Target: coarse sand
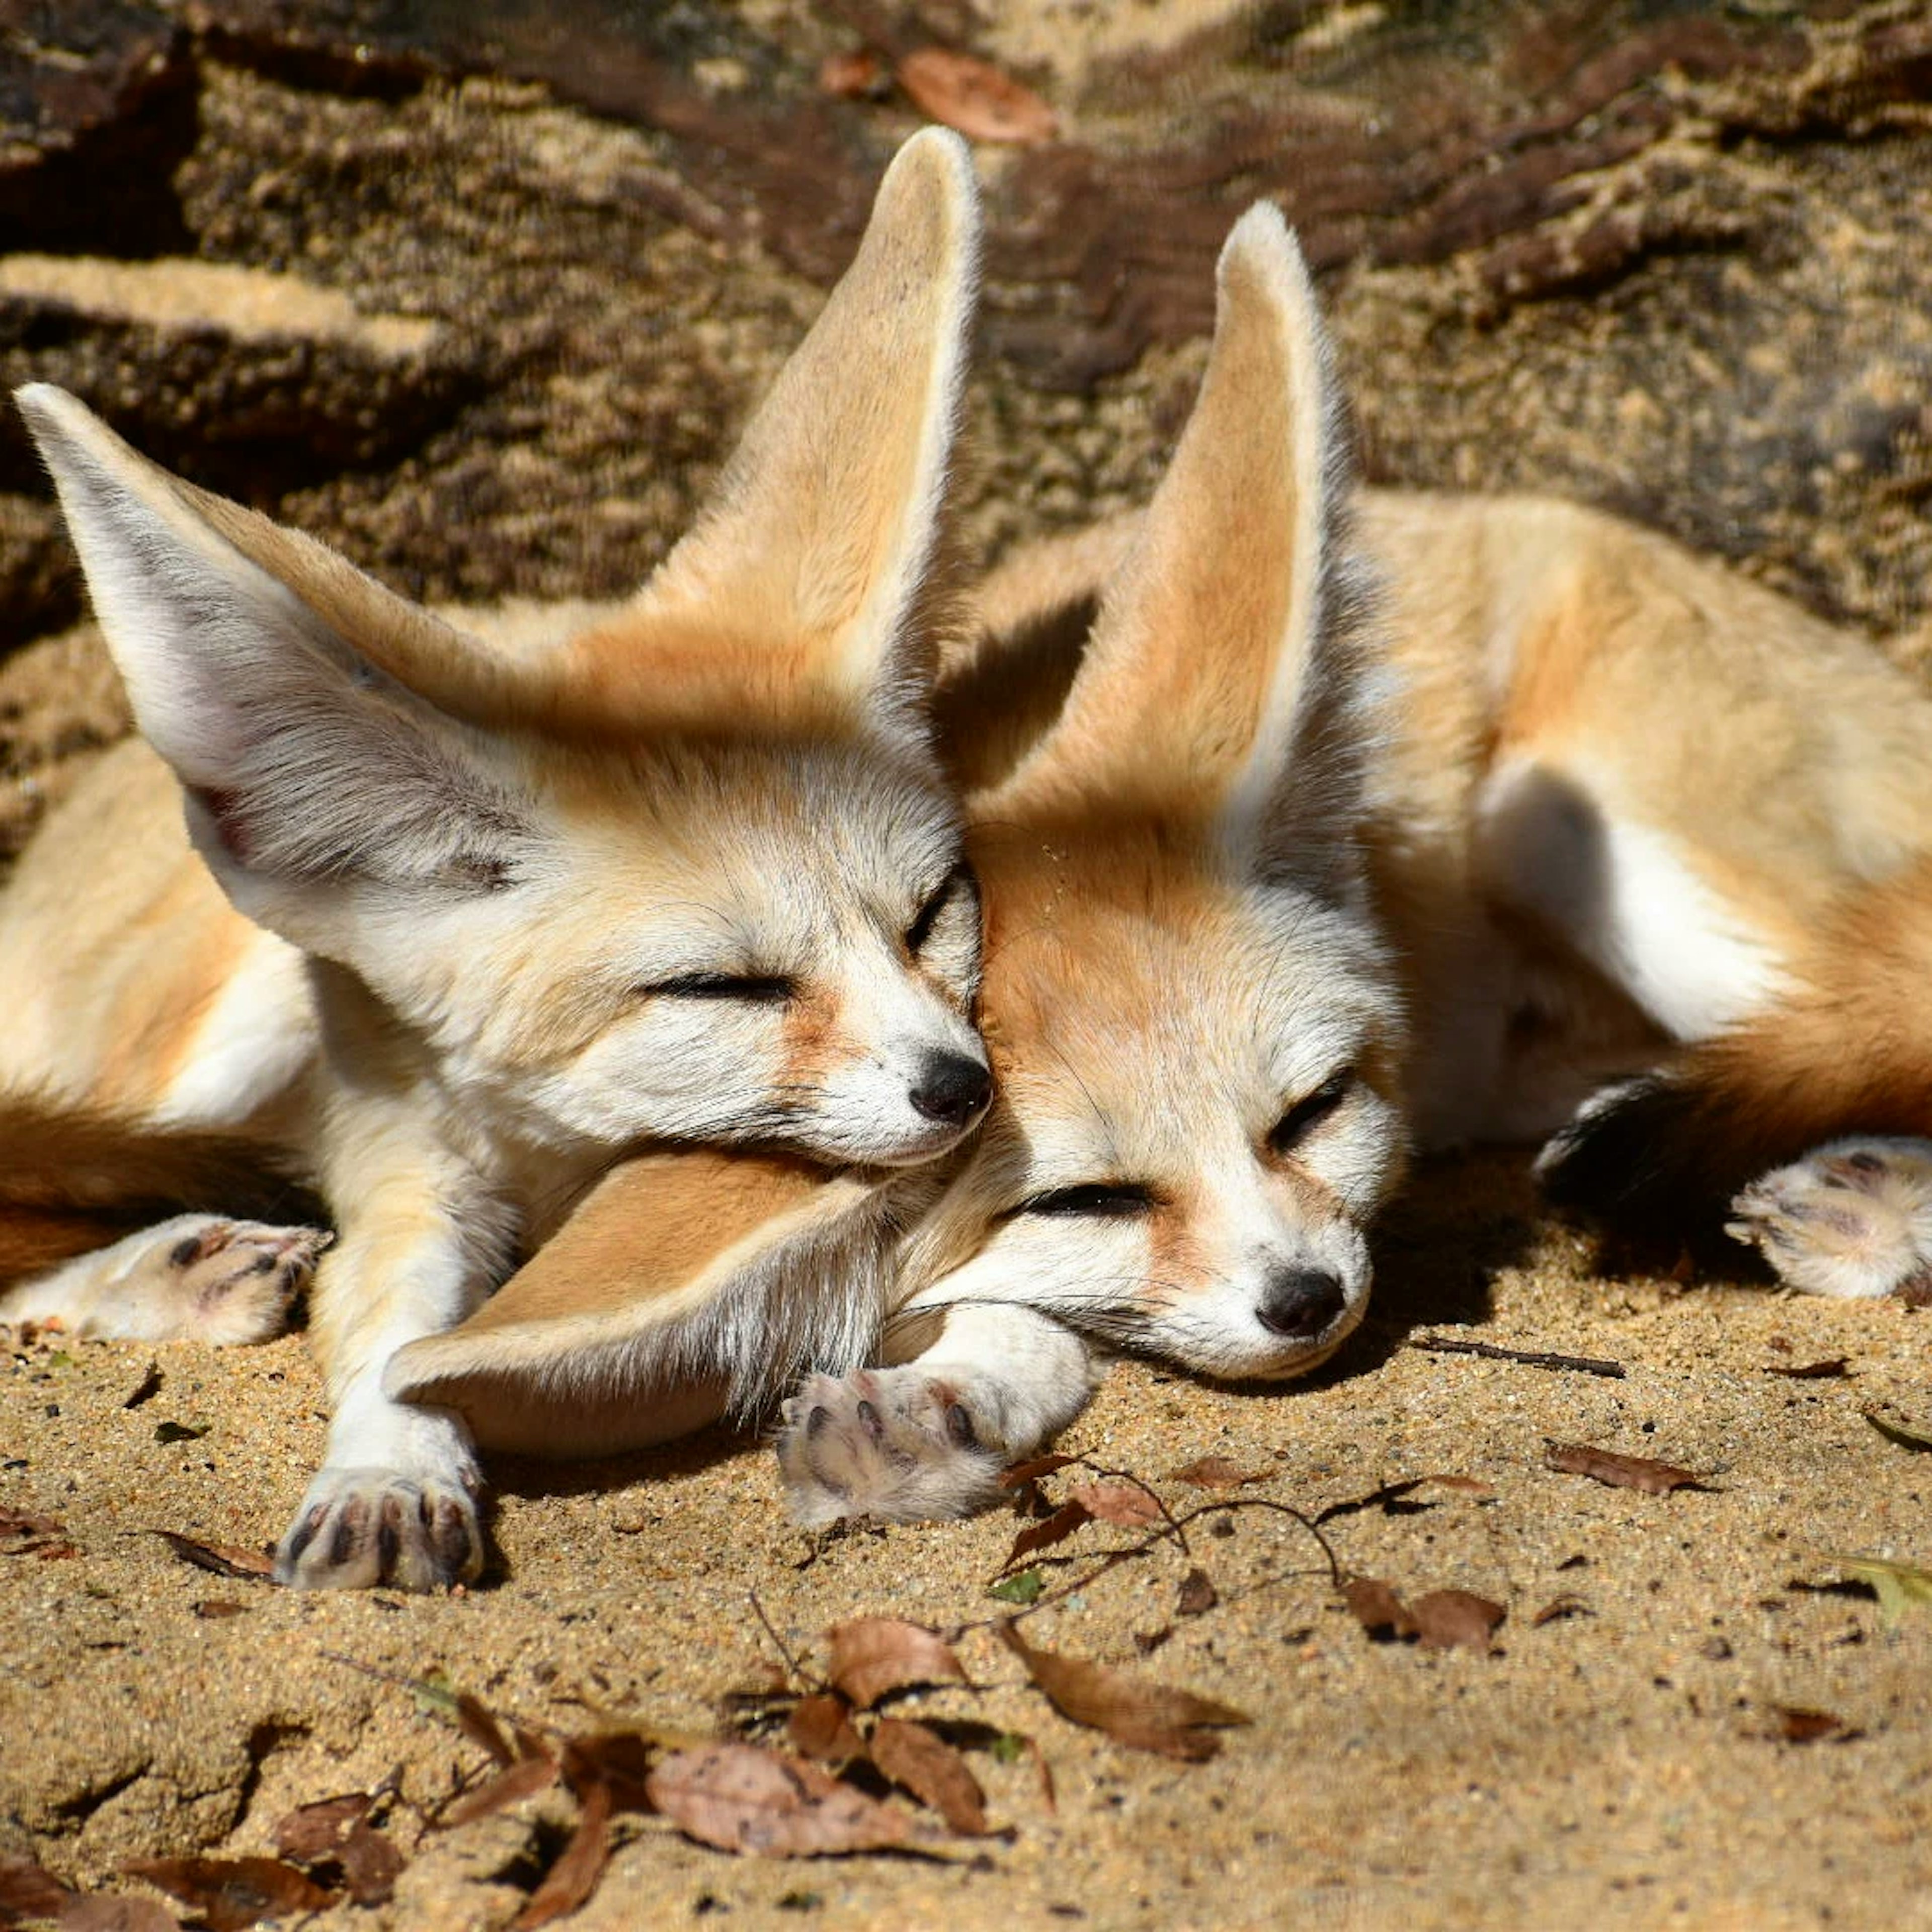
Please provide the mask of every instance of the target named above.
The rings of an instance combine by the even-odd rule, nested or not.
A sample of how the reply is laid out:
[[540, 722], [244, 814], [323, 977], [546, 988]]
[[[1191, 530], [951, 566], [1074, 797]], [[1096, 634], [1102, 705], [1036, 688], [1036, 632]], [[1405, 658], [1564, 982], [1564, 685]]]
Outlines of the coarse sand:
[[[1178, 1505], [1202, 1499], [1167, 1472], [1208, 1454], [1265, 1475], [1241, 1492], [1317, 1513], [1418, 1476], [1473, 1478], [1333, 1515], [1324, 1531], [1343, 1568], [1415, 1594], [1460, 1587], [1506, 1606], [1494, 1655], [1372, 1641], [1346, 1610], [1311, 1535], [1285, 1514], [1246, 1509], [1126, 1564], [1027, 1623], [1030, 1640], [1225, 1700], [1254, 1718], [1202, 1766], [1136, 1754], [1055, 1716], [984, 1627], [960, 1640], [974, 1686], [915, 1695], [907, 1712], [971, 1719], [1037, 1739], [1057, 1796], [1049, 1808], [1034, 1761], [973, 1754], [1002, 1834], [935, 1858], [884, 1856], [807, 1863], [736, 1858], [686, 1842], [658, 1820], [625, 1818], [603, 1882], [574, 1924], [928, 1924], [1904, 1927], [1932, 1925], [1932, 1612], [1890, 1628], [1833, 1559], [1861, 1553], [1932, 1563], [1932, 1459], [1886, 1438], [1861, 1413], [1879, 1406], [1932, 1424], [1924, 1312], [1784, 1298], [1753, 1287], [1596, 1277], [1577, 1234], [1540, 1222], [1517, 1162], [1496, 1156], [1432, 1168], [1385, 1232], [1377, 1309], [1344, 1360], [1315, 1384], [1275, 1394], [1214, 1390], [1138, 1364], [1120, 1365], [1066, 1446], [1150, 1479]], [[259, 1548], [291, 1513], [323, 1441], [320, 1386], [300, 1337], [250, 1350], [78, 1343], [53, 1335], [15, 1342], [1, 1438], [0, 1503], [60, 1519], [78, 1553], [0, 1557], [12, 1658], [0, 1696], [0, 1854], [31, 1851], [70, 1882], [100, 1884], [133, 1857], [268, 1850], [273, 1822], [296, 1804], [395, 1780], [392, 1828], [413, 1856], [390, 1905], [323, 1912], [318, 1928], [505, 1926], [571, 1815], [556, 1793], [421, 1840], [416, 1815], [484, 1768], [482, 1754], [406, 1690], [352, 1668], [444, 1677], [508, 1716], [574, 1730], [619, 1722], [712, 1732], [722, 1694], [778, 1661], [751, 1600], [808, 1666], [836, 1622], [884, 1612], [943, 1628], [986, 1619], [1015, 1520], [855, 1532], [812, 1547], [784, 1522], [769, 1452], [720, 1436], [610, 1464], [495, 1467], [496, 1568], [467, 1594], [302, 1596], [187, 1566], [153, 1531]], [[1697, 1472], [1706, 1486], [1654, 1496], [1547, 1470], [1546, 1438], [1661, 1458]], [[1621, 1379], [1419, 1348], [1434, 1334], [1615, 1360]], [[1177, 1614], [1180, 1579], [1202, 1567], [1220, 1600], [1204, 1615]], [[1054, 1554], [1082, 1556], [1136, 1538], [1096, 1523]], [[1829, 1736], [1790, 1740], [1783, 1709], [1838, 1719]], [[1844, 1358], [1839, 1375], [1786, 1373]]]

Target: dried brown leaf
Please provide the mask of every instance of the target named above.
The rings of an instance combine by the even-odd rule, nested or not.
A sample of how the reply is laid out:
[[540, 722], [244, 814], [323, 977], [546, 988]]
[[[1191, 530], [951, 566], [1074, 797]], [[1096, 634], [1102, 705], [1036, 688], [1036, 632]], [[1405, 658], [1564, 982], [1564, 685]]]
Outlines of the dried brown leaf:
[[1372, 1635], [1385, 1629], [1400, 1638], [1414, 1634], [1414, 1627], [1407, 1610], [1392, 1586], [1380, 1580], [1355, 1576], [1348, 1579], [1342, 1586], [1346, 1604], [1365, 1630]]
[[1804, 1743], [1829, 1739], [1843, 1742], [1860, 1735], [1858, 1730], [1837, 1714], [1811, 1708], [1774, 1704], [1771, 1707], [1778, 1736], [1790, 1742]]
[[1471, 1592], [1456, 1588], [1429, 1592], [1408, 1605], [1408, 1614], [1421, 1644], [1430, 1648], [1468, 1648], [1489, 1655], [1493, 1649], [1492, 1633], [1507, 1614], [1503, 1606]]
[[1268, 1480], [1273, 1472], [1244, 1470], [1229, 1457], [1218, 1456], [1206, 1456], [1168, 1472], [1170, 1479], [1209, 1491], [1231, 1490]]
[[1919, 1451], [1932, 1451], [1932, 1435], [1920, 1426], [1908, 1424], [1894, 1414], [1888, 1414], [1884, 1409], [1872, 1407], [1861, 1411], [1868, 1423], [1882, 1436], [1899, 1446]]
[[863, 98], [877, 94], [889, 82], [885, 66], [879, 54], [868, 47], [834, 52], [822, 60], [818, 72], [818, 85], [822, 92], [841, 98]]
[[481, 1748], [500, 1767], [507, 1767], [515, 1762], [518, 1754], [494, 1714], [472, 1694], [461, 1692], [455, 1696], [454, 1710], [454, 1719], [462, 1734]]
[[1150, 1630], [1134, 1632], [1132, 1640], [1138, 1652], [1144, 1656], [1153, 1654], [1171, 1641], [1174, 1634], [1173, 1625], [1164, 1624]]
[[1218, 1702], [1147, 1682], [1112, 1666], [1034, 1648], [1025, 1642], [1010, 1621], [999, 1625], [1000, 1637], [1022, 1660], [1033, 1682], [1059, 1712], [1072, 1721], [1100, 1730], [1130, 1747], [1197, 1762], [1214, 1756], [1221, 1747], [1214, 1730], [1250, 1722], [1246, 1714]]
[[581, 1792], [580, 1818], [571, 1840], [513, 1922], [514, 1932], [528, 1932], [575, 1911], [591, 1896], [610, 1856], [609, 1832], [613, 1802], [609, 1786], [594, 1783]]
[[1001, 1475], [1002, 1486], [1017, 1490], [1078, 1461], [1078, 1457], [1054, 1451], [1009, 1467]]
[[350, 1898], [357, 1906], [369, 1907], [388, 1902], [406, 1862], [400, 1849], [383, 1832], [364, 1823], [352, 1831], [339, 1852], [339, 1859]]
[[152, 1532], [161, 1538], [178, 1557], [194, 1566], [224, 1576], [263, 1581], [272, 1576], [273, 1558], [262, 1552], [240, 1546], [206, 1544], [172, 1532], [158, 1530]]
[[916, 1685], [966, 1682], [964, 1672], [951, 1648], [929, 1629], [901, 1619], [877, 1617], [855, 1619], [834, 1626], [830, 1631], [830, 1682], [858, 1708], [868, 1708], [890, 1693]]
[[787, 1741], [801, 1756], [820, 1762], [838, 1765], [866, 1755], [866, 1744], [851, 1723], [850, 1707], [843, 1698], [829, 1693], [806, 1697], [791, 1712], [787, 1724]]
[[1178, 1615], [1196, 1617], [1214, 1609], [1220, 1600], [1211, 1579], [1205, 1570], [1198, 1567], [1191, 1569], [1183, 1580], [1178, 1592], [1176, 1607]]
[[841, 1783], [818, 1767], [769, 1749], [745, 1744], [720, 1744], [671, 1755], [655, 1768], [649, 1779], [651, 1799], [688, 1837], [720, 1850], [772, 1856], [808, 1856], [893, 1848], [907, 1844], [913, 1834], [909, 1816]]
[[[634, 1728], [610, 1730], [570, 1740], [564, 1747], [560, 1766], [566, 1782], [581, 1796], [593, 1783], [607, 1787], [616, 1811], [648, 1811], [651, 1808], [646, 1790], [647, 1776], [661, 1748], [641, 1730]], [[681, 1748], [688, 1740], [680, 1734], [673, 1748]]]
[[60, 1542], [66, 1538], [65, 1524], [50, 1516], [0, 1505], [0, 1554], [15, 1555], [40, 1552], [52, 1541]]
[[123, 1868], [188, 1904], [206, 1918], [211, 1932], [240, 1932], [264, 1919], [318, 1910], [334, 1902], [340, 1894], [320, 1886], [292, 1865], [278, 1859], [251, 1856], [232, 1859], [190, 1858], [133, 1860]]
[[1575, 1616], [1592, 1614], [1587, 1604], [1580, 1598], [1572, 1594], [1564, 1594], [1553, 1598], [1535, 1612], [1528, 1620], [1532, 1628], [1540, 1628], [1556, 1621]]
[[366, 1818], [374, 1802], [367, 1793], [356, 1792], [308, 1803], [284, 1815], [274, 1826], [273, 1836], [276, 1850], [281, 1857], [306, 1864], [336, 1856], [346, 1837]]
[[1056, 1546], [1092, 1520], [1092, 1515], [1084, 1503], [1076, 1498], [1066, 1503], [1051, 1515], [1019, 1532], [1001, 1568], [1007, 1570], [1034, 1552]]
[[898, 62], [895, 76], [914, 103], [926, 115], [976, 140], [1034, 145], [1052, 140], [1058, 131], [1057, 116], [1040, 95], [994, 67], [972, 56], [934, 46], [914, 50]]
[[490, 1815], [554, 1785], [560, 1773], [555, 1761], [547, 1757], [524, 1758], [456, 1800], [442, 1815], [442, 1823], [454, 1828]]
[[190, 1606], [194, 1614], [202, 1620], [221, 1620], [244, 1613], [248, 1606], [240, 1602], [231, 1600], [201, 1600], [195, 1602]]
[[66, 1886], [37, 1862], [28, 1858], [0, 1858], [0, 1912], [22, 1916], [55, 1916], [70, 1894]]
[[887, 1718], [878, 1721], [869, 1738], [869, 1755], [879, 1772], [940, 1815], [951, 1830], [962, 1835], [981, 1836], [986, 1830], [984, 1793], [962, 1755], [926, 1726], [914, 1722]]
[[1109, 1480], [1075, 1486], [1068, 1491], [1068, 1506], [1082, 1505], [1092, 1518], [1120, 1527], [1138, 1527], [1166, 1521], [1166, 1515], [1157, 1498], [1142, 1485], [1132, 1481]]
[[1651, 1495], [1664, 1496], [1682, 1486], [1703, 1487], [1702, 1479], [1693, 1471], [1652, 1459], [1636, 1457], [1580, 1444], [1562, 1444], [1546, 1440], [1544, 1460], [1546, 1466], [1556, 1472], [1576, 1474], [1610, 1486], [1631, 1488]]
[[1826, 1358], [1800, 1365], [1766, 1364], [1763, 1372], [1792, 1379], [1827, 1378], [1845, 1377], [1849, 1372], [1849, 1358], [1842, 1357]]
[[178, 1921], [156, 1900], [122, 1894], [82, 1894], [68, 1888], [34, 1861], [0, 1858], [0, 1924], [13, 1924], [20, 1917], [46, 1919], [63, 1932], [178, 1932]]

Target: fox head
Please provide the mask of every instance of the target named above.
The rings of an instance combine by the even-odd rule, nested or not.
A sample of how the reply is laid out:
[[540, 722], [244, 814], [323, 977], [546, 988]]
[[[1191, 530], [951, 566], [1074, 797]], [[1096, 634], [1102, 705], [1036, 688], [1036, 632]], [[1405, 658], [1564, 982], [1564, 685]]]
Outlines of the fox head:
[[1301, 258], [1278, 214], [1262, 205], [1237, 225], [1219, 262], [1216, 330], [1201, 394], [1168, 471], [1111, 584], [1058, 716], [1005, 779], [970, 803], [971, 850], [988, 907], [982, 1018], [996, 1074], [996, 1099], [971, 1156], [921, 1238], [915, 1277], [944, 1276], [926, 1305], [976, 1296], [1024, 1299], [1098, 1335], [1220, 1378], [1287, 1377], [1325, 1359], [1359, 1321], [1371, 1282], [1364, 1226], [1400, 1170], [1402, 1022], [1390, 970], [1368, 908], [1358, 844], [1377, 691], [1356, 588], [1339, 553], [1340, 466], [1326, 346]]
[[646, 1138], [787, 1146], [838, 1163], [922, 1161], [951, 1146], [981, 1115], [989, 1079], [971, 1015], [979, 970], [979, 912], [956, 804], [941, 781], [926, 716], [938, 626], [942, 525], [975, 275], [977, 202], [962, 143], [931, 130], [909, 141], [889, 170], [856, 260], [751, 423], [707, 512], [636, 597], [587, 632], [514, 652], [488, 647], [386, 591], [317, 544], [170, 477], [133, 452], [70, 396], [39, 384], [18, 399], [51, 471], [141, 731], [181, 779], [195, 844], [240, 911], [354, 978], [434, 1058], [435, 1077], [458, 1104], [542, 1146], [614, 1148]]

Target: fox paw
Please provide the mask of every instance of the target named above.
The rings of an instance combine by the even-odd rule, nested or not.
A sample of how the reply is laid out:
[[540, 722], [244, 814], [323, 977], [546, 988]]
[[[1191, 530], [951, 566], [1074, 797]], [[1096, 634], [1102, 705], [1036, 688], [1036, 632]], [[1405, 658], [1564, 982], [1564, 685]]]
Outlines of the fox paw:
[[483, 1567], [484, 1542], [478, 1502], [471, 1484], [463, 1479], [407, 1476], [386, 1468], [330, 1468], [316, 1475], [275, 1556], [274, 1577], [284, 1586], [306, 1589], [358, 1588], [387, 1586], [413, 1592], [427, 1592], [475, 1579]]
[[861, 1371], [844, 1379], [814, 1375], [784, 1406], [777, 1448], [790, 1514], [803, 1528], [819, 1528], [842, 1518], [868, 1517], [889, 1522], [919, 1522], [964, 1517], [998, 1498], [1005, 1456], [999, 1446], [986, 1444], [957, 1384], [912, 1366]]
[[1815, 1150], [1803, 1160], [1766, 1174], [1736, 1197], [1726, 1232], [1740, 1241], [1757, 1248], [1785, 1285], [1802, 1292], [1841, 1298], [1870, 1298], [1900, 1292], [1912, 1295], [1932, 1289], [1932, 1142], [1874, 1138], [1836, 1142]]

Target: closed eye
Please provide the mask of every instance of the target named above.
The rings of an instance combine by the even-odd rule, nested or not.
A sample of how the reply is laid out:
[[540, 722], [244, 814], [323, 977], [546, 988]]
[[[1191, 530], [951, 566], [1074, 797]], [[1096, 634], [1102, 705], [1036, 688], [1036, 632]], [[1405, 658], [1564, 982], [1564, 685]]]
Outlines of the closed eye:
[[922, 951], [941, 916], [960, 893], [976, 893], [976, 887], [970, 869], [962, 864], [953, 868], [922, 906], [903, 936], [908, 952], [915, 957]]
[[1339, 1107], [1354, 1088], [1356, 1078], [1352, 1069], [1340, 1069], [1310, 1093], [1288, 1108], [1269, 1132], [1269, 1148], [1277, 1154], [1286, 1154]]
[[1024, 1202], [1013, 1211], [1017, 1214], [1116, 1219], [1148, 1213], [1154, 1205], [1153, 1195], [1147, 1188], [1132, 1184], [1094, 1184], [1071, 1186], [1045, 1192]]
[[771, 1004], [790, 1000], [796, 992], [793, 980], [783, 976], [686, 974], [646, 985], [638, 989], [645, 997], [736, 1000]]

